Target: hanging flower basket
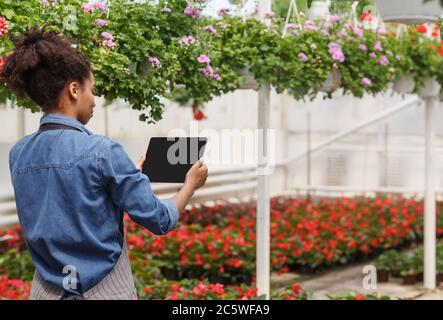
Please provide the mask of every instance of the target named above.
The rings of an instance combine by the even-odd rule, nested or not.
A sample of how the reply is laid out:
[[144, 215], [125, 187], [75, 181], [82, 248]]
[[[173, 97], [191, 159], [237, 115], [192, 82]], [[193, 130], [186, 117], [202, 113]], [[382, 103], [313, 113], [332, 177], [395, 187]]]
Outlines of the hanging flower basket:
[[340, 73], [336, 70], [332, 71], [319, 89], [320, 91], [324, 92], [329, 93], [333, 92], [338, 89], [341, 83], [342, 77]]
[[394, 91], [400, 93], [405, 93], [407, 94], [412, 93], [415, 87], [415, 82], [412, 74], [405, 74], [398, 78], [395, 82], [393, 88]]
[[322, 19], [326, 17], [326, 16], [330, 14], [329, 8], [330, 6], [330, 1], [324, 0], [321, 0], [317, 1], [313, 1], [309, 10], [308, 14], [309, 18], [314, 19]]
[[427, 22], [435, 22], [439, 20], [443, 9], [439, 0], [431, 0], [426, 2], [423, 0], [376, 0], [376, 4], [380, 14], [385, 22], [391, 22], [409, 24], [421, 24]]
[[434, 97], [439, 95], [440, 94], [441, 86], [434, 78], [426, 78], [423, 83], [423, 84], [418, 91], [419, 96], [423, 98], [430, 97]]
[[248, 67], [246, 67], [236, 71], [236, 72], [242, 79], [242, 85], [238, 88], [241, 89], [247, 89], [258, 90], [258, 84], [253, 74]]

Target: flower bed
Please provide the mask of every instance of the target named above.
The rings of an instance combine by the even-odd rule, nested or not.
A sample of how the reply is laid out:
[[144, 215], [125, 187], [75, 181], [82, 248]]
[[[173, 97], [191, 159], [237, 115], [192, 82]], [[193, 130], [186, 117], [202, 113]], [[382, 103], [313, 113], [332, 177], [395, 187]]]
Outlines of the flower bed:
[[[368, 258], [384, 250], [401, 246], [421, 239], [423, 206], [421, 201], [399, 197], [380, 197], [376, 199], [367, 198], [323, 200], [311, 203], [304, 199], [282, 198], [273, 198], [271, 205], [271, 256], [273, 271], [286, 272], [291, 270], [310, 272], [323, 268]], [[159, 265], [164, 275], [171, 279], [205, 276], [224, 283], [252, 282], [255, 271], [255, 208], [253, 203], [246, 205], [218, 205], [212, 208], [194, 208], [184, 215], [190, 224], [184, 223], [165, 237], [155, 237], [130, 222], [128, 224], [128, 243], [132, 252], [140, 252], [160, 260]], [[441, 225], [443, 221], [439, 219], [438, 235], [443, 231]]]
[[[385, 250], [405, 246], [418, 241], [422, 238], [423, 218], [423, 204], [420, 200], [387, 195], [374, 198], [346, 198], [309, 200], [301, 198], [278, 197], [271, 200], [271, 255], [273, 271], [280, 272], [294, 271], [313, 272], [325, 268], [371, 258]], [[126, 218], [125, 228], [135, 282], [141, 296], [148, 294], [144, 290], [148, 283], [153, 290], [164, 292], [162, 296], [166, 298], [172, 293], [165, 289], [168, 283], [176, 283], [186, 279], [191, 280], [180, 285], [185, 295], [192, 291], [199, 281], [203, 282], [210, 292], [223, 284], [227, 297], [231, 297], [233, 286], [249, 288], [254, 287], [255, 261], [255, 204], [251, 202], [238, 204], [218, 204], [212, 207], [196, 206], [186, 212], [177, 229], [162, 237], [154, 236]], [[2, 242], [3, 254], [0, 254], [0, 274], [5, 274], [12, 278], [18, 278], [30, 281], [34, 272], [30, 256], [24, 249], [23, 237], [19, 227], [6, 231], [0, 231], [0, 238], [7, 240]], [[437, 234], [442, 235], [442, 221], [439, 214]], [[440, 203], [437, 210], [441, 212]]]

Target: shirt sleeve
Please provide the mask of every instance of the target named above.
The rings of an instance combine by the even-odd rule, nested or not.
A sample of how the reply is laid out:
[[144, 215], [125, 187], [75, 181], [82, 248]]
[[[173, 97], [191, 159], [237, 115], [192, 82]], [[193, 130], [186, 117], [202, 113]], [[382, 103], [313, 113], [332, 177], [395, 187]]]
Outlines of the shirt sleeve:
[[119, 143], [110, 139], [105, 142], [99, 155], [99, 159], [98, 163], [103, 185], [109, 190], [112, 200], [120, 209], [125, 211], [134, 222], [141, 225], [157, 235], [164, 235], [176, 227], [179, 217], [179, 213], [175, 202], [171, 199], [160, 200], [153, 192], [150, 185], [149, 178], [138, 170], [128, 155]]

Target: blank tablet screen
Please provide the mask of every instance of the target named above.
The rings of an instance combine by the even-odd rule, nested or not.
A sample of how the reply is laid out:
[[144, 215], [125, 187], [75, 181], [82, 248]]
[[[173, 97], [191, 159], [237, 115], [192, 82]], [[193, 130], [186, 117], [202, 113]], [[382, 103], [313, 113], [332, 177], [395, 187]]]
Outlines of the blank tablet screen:
[[184, 183], [186, 174], [195, 162], [197, 162], [203, 155], [207, 140], [205, 137], [154, 137], [150, 139], [145, 162], [141, 171], [148, 177], [151, 182], [174, 183]]

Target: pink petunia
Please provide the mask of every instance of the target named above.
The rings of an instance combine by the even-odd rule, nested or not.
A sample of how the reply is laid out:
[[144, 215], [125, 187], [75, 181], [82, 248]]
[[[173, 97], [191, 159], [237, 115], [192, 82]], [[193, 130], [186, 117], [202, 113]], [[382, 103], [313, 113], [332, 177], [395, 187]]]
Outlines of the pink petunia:
[[98, 26], [103, 27], [108, 25], [108, 21], [107, 21], [103, 19], [96, 19], [95, 21], [95, 25]]
[[364, 77], [361, 81], [364, 86], [368, 87], [372, 85], [372, 81], [368, 78]]
[[207, 55], [201, 54], [197, 59], [199, 63], [205, 64], [209, 64], [210, 63], [210, 59]]

